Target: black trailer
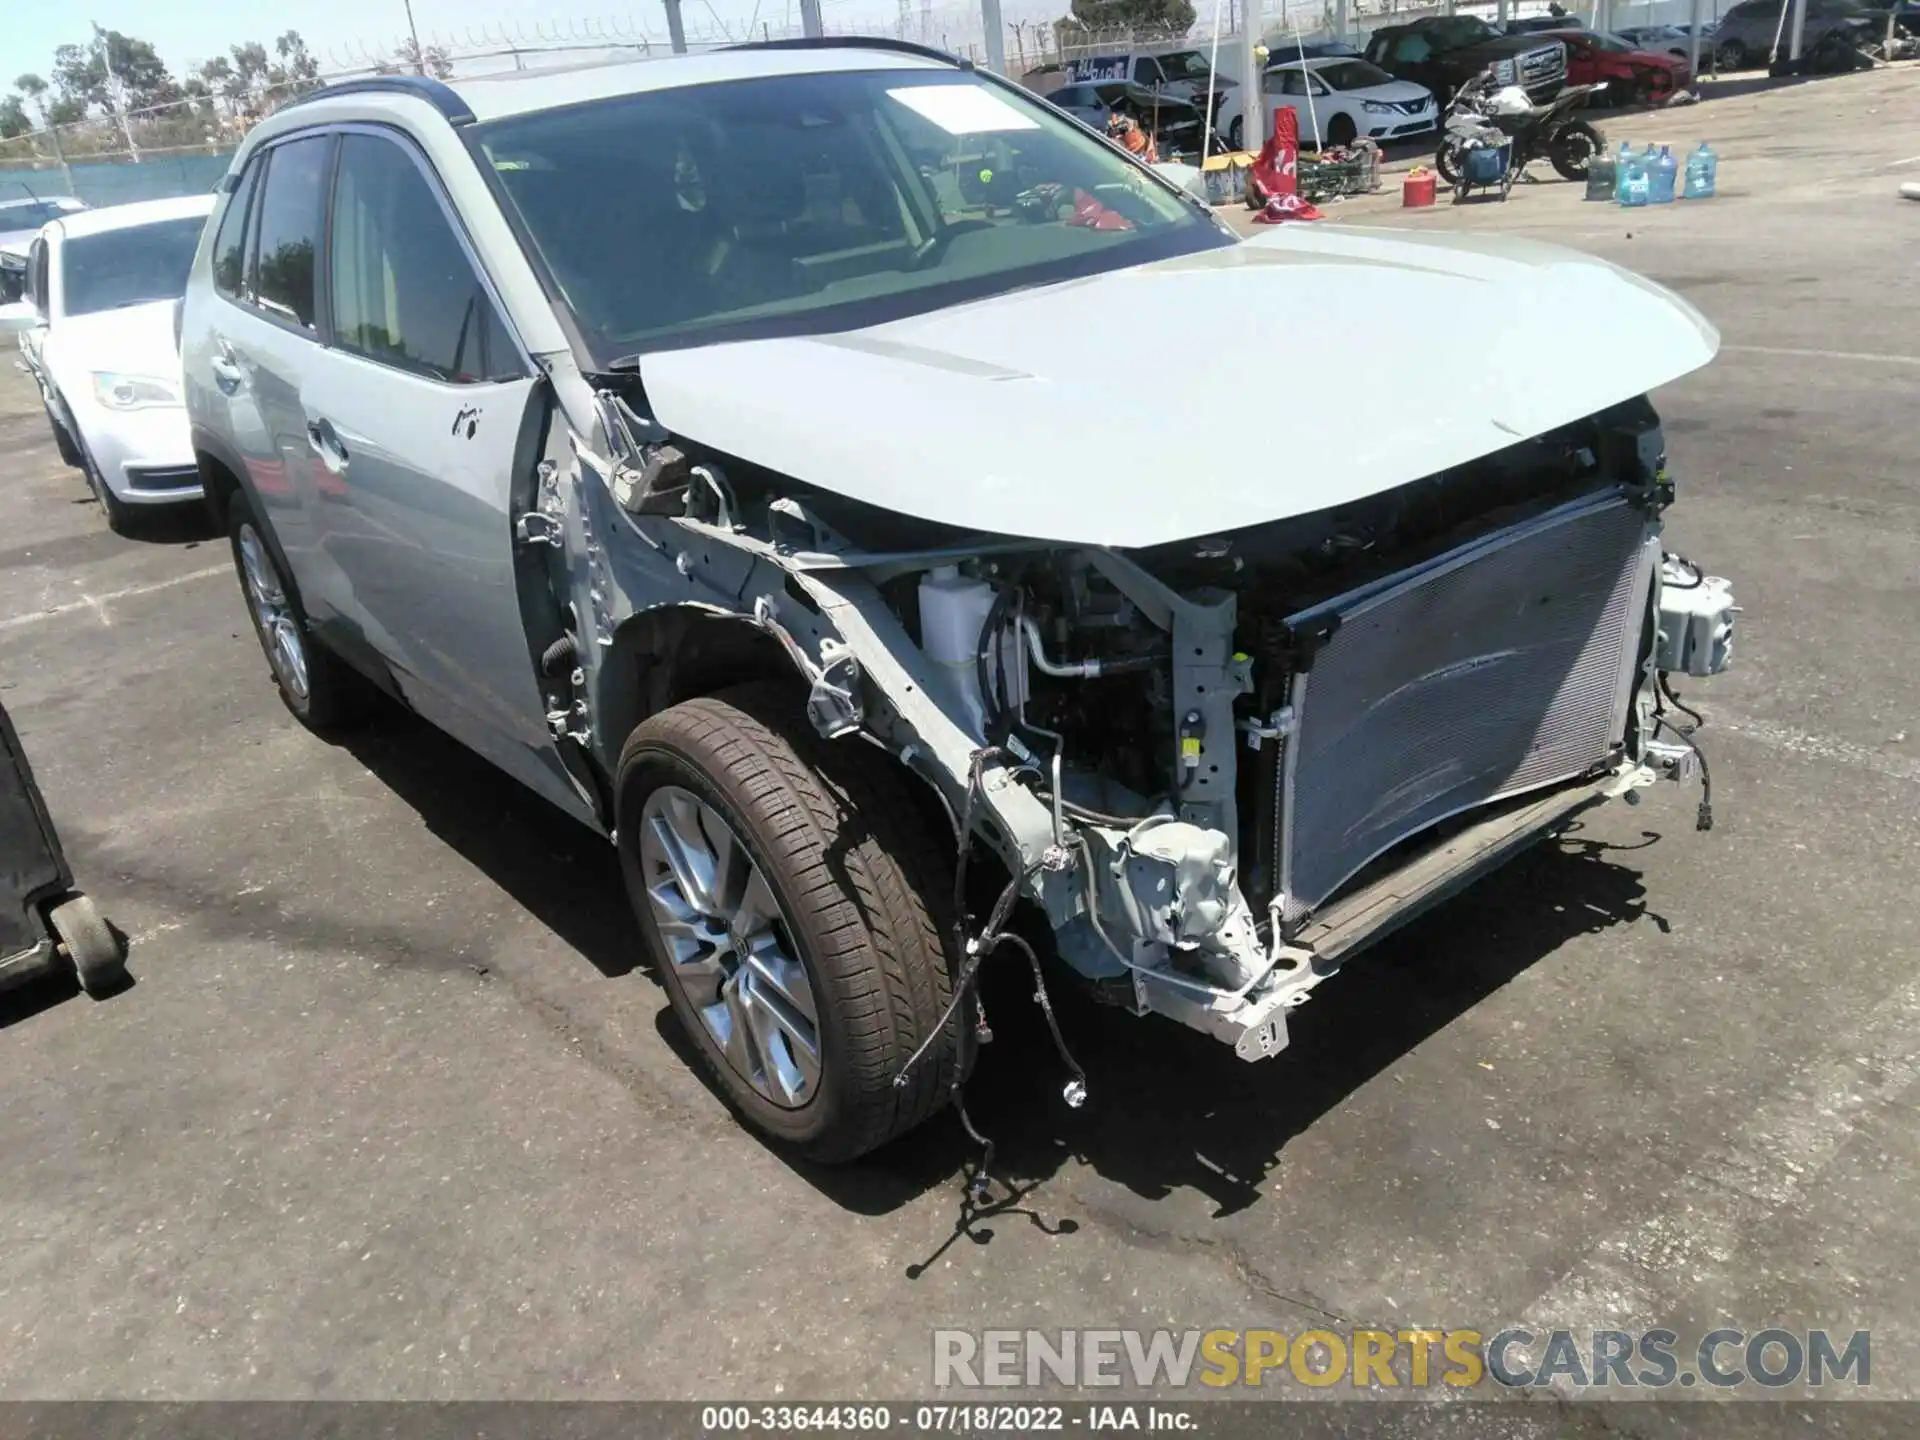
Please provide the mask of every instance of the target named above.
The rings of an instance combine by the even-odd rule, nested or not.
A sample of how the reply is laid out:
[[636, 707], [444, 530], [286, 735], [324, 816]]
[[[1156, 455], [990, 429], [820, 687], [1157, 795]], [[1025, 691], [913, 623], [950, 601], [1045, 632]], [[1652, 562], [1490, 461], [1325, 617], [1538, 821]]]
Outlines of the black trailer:
[[70, 965], [85, 992], [96, 997], [116, 990], [127, 981], [123, 944], [87, 896], [78, 892], [43, 799], [4, 705], [0, 705], [0, 990], [62, 965]]

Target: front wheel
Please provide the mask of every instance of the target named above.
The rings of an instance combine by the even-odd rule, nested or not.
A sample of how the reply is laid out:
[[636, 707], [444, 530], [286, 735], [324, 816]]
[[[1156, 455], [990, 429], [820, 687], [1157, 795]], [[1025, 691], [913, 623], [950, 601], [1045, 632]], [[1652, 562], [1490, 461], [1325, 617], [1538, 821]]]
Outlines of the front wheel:
[[57, 452], [62, 462], [70, 468], [84, 468], [84, 459], [71, 434], [54, 413], [50, 405], [42, 402], [55, 442]]
[[1716, 48], [1714, 55], [1715, 67], [1719, 70], [1739, 70], [1747, 67], [1750, 62], [1750, 58], [1744, 45], [1737, 41], [1727, 41]]
[[1561, 128], [1554, 136], [1549, 147], [1548, 158], [1555, 171], [1569, 181], [1585, 181], [1593, 160], [1604, 152], [1605, 142], [1603, 135], [1591, 125], [1577, 120]]
[[1342, 148], [1352, 145], [1357, 137], [1357, 125], [1349, 115], [1337, 114], [1329, 119], [1326, 129], [1326, 144], [1332, 148]]
[[1435, 163], [1441, 182], [1448, 187], [1457, 187], [1461, 178], [1460, 154], [1457, 148], [1443, 139], [1436, 152]]
[[[819, 1163], [849, 1161], [918, 1124], [948, 1101], [963, 1055], [960, 1021], [939, 1029], [952, 990], [944, 895], [950, 881], [951, 856], [901, 775], [861, 745], [823, 741], [806, 726], [798, 698], [774, 685], [753, 685], [674, 706], [641, 723], [625, 744], [616, 771], [617, 838], [624, 880], [674, 1013], [718, 1087], [749, 1126]], [[928, 1048], [904, 1086], [894, 1080], [925, 1042]]]
[[1244, 130], [1241, 118], [1236, 116], [1229, 124], [1227, 132], [1227, 139], [1234, 152], [1242, 151]]
[[117, 534], [126, 535], [135, 528], [134, 510], [115, 495], [82, 439], [75, 444], [79, 455], [79, 464], [91, 492], [101, 507], [110, 530]]

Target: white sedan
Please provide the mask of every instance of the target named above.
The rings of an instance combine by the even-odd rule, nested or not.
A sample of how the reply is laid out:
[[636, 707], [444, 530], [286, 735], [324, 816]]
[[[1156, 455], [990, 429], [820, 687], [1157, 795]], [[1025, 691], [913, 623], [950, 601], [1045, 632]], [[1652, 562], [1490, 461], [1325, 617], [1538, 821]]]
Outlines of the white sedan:
[[[1290, 62], [1264, 71], [1263, 90], [1270, 110], [1285, 107], [1297, 113], [1300, 144], [1308, 146], [1342, 146], [1362, 136], [1387, 141], [1434, 131], [1438, 122], [1438, 108], [1433, 94], [1423, 86], [1395, 78], [1363, 58], [1331, 56]], [[1240, 89], [1226, 92], [1215, 123], [1231, 145], [1241, 149], [1244, 132]]]
[[62, 460], [84, 472], [113, 529], [125, 528], [135, 508], [199, 499], [201, 486], [182, 399], [180, 363], [173, 320], [214, 195], [209, 194], [75, 212], [46, 223], [28, 250], [25, 299], [0, 306], [0, 330], [20, 333], [22, 351], [39, 385]]

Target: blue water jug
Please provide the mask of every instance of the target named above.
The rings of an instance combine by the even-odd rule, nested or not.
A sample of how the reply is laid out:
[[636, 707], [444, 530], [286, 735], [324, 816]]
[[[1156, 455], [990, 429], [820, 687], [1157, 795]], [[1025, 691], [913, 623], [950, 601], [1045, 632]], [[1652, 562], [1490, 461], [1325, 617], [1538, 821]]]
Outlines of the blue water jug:
[[1717, 155], [1706, 142], [1702, 141], [1698, 149], [1688, 158], [1685, 170], [1683, 198], [1690, 199], [1712, 198], [1714, 194], [1717, 169]]
[[1615, 200], [1624, 205], [1626, 181], [1633, 162], [1633, 155], [1631, 143], [1623, 141], [1615, 161], [1614, 182]]
[[1632, 154], [1623, 163], [1621, 183], [1620, 204], [1629, 207], [1645, 206], [1651, 202], [1651, 172], [1644, 157]]
[[1679, 163], [1666, 145], [1662, 145], [1658, 156], [1651, 167], [1651, 202], [1655, 204], [1668, 204], [1675, 200]]

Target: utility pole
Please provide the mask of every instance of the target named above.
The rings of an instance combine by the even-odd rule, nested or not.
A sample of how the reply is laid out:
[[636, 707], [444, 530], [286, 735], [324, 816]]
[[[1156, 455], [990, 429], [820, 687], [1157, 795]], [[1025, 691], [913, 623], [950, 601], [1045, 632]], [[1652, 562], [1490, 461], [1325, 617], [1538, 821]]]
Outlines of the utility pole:
[[681, 5], [681, 0], [664, 0], [668, 24], [671, 50], [676, 54], [686, 54], [687, 49]]
[[1792, 17], [1788, 58], [1796, 72], [1802, 59], [1805, 21], [1806, 17], [1806, 0], [1791, 0], [1791, 13]]
[[127, 111], [127, 94], [120, 84], [111, 62], [111, 45], [106, 31], [95, 21], [92, 26], [100, 51], [108, 85], [108, 92], [113, 102], [112, 107], [117, 118], [133, 163], [141, 163], [142, 159], [131, 129]]
[[987, 68], [999, 75], [1006, 75], [1005, 39], [1000, 0], [980, 0]]
[[813, 38], [823, 37], [824, 31], [820, 0], [800, 0], [802, 26], [804, 35]]
[[1240, 82], [1242, 89], [1242, 149], [1258, 152], [1264, 145], [1271, 119], [1262, 83], [1262, 65], [1256, 49], [1260, 44], [1261, 0], [1244, 0], [1241, 18], [1240, 53]]
[[417, 74], [424, 76], [426, 72], [424, 53], [421, 46], [410, 0], [403, 0], [415, 66]]

